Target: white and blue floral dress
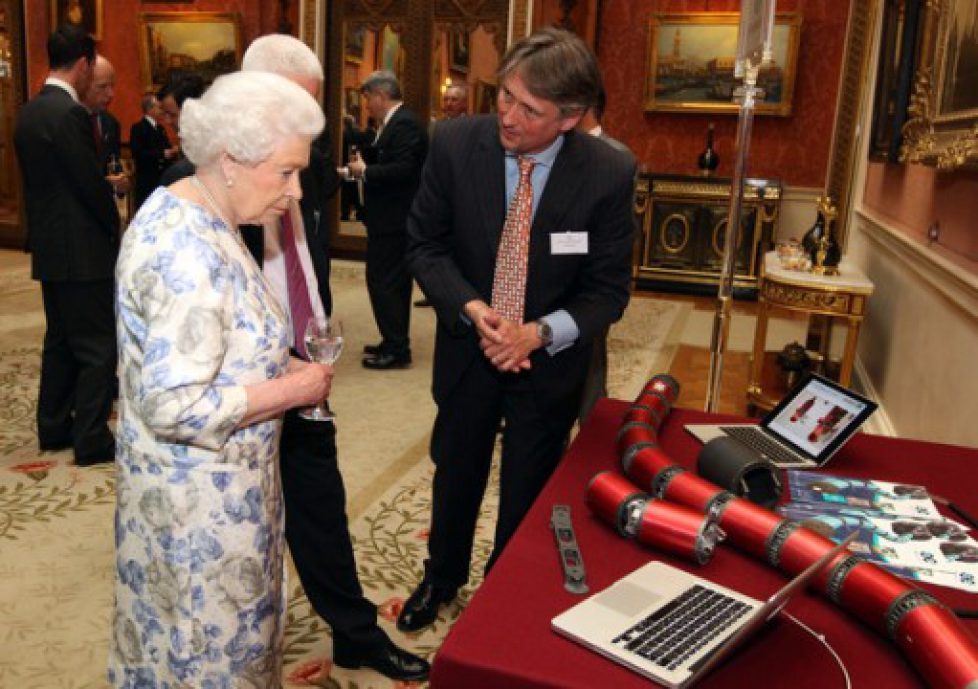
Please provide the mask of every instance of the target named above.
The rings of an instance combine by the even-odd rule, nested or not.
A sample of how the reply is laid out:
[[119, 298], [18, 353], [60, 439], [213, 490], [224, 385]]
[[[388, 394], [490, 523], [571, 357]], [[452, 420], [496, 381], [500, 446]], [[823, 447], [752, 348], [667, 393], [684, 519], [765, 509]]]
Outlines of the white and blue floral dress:
[[199, 689], [280, 687], [282, 628], [285, 608], [283, 507], [277, 457], [281, 424], [278, 419], [236, 428], [247, 410], [245, 387], [282, 375], [288, 363], [287, 319], [236, 231], [203, 209], [159, 188], [144, 204], [125, 234], [116, 271], [116, 301], [120, 380], [120, 412], [117, 438], [116, 595], [108, 675], [113, 687], [149, 689]]

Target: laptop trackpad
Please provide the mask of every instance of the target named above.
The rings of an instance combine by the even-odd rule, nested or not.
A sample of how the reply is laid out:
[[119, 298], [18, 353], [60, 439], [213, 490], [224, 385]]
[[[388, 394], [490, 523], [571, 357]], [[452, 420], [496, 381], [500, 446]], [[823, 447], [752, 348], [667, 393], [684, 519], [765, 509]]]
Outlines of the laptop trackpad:
[[638, 611], [644, 610], [659, 600], [662, 596], [628, 581], [622, 581], [594, 597], [594, 601], [620, 614], [631, 617]]

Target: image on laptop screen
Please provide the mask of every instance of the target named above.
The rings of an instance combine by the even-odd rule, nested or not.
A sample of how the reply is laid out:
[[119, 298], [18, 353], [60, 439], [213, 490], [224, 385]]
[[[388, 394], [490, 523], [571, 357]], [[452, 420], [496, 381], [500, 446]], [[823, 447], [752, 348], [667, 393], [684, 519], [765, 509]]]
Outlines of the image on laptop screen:
[[791, 445], [816, 458], [832, 451], [837, 443], [848, 437], [850, 428], [859, 426], [875, 407], [871, 402], [821, 377], [811, 376], [767, 417], [762, 424], [769, 431]]

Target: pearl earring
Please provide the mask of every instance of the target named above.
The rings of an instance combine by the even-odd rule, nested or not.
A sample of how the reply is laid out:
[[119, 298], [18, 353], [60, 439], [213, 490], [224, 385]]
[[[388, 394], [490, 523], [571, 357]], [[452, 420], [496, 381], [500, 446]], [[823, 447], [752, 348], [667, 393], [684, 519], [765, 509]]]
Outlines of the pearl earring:
[[233, 179], [229, 177], [227, 178], [226, 179], [226, 187], [229, 188], [233, 187], [234, 183]]

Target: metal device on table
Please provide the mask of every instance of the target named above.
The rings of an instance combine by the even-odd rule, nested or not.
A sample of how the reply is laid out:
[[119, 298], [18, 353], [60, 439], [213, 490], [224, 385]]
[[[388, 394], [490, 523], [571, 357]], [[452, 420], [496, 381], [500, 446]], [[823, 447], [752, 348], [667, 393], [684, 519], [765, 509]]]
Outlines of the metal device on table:
[[554, 505], [552, 510], [551, 525], [555, 537], [564, 577], [564, 585], [567, 590], [573, 593], [580, 594], [587, 593], [589, 589], [586, 583], [586, 574], [580, 551], [573, 528], [571, 517], [571, 511], [569, 505]]

